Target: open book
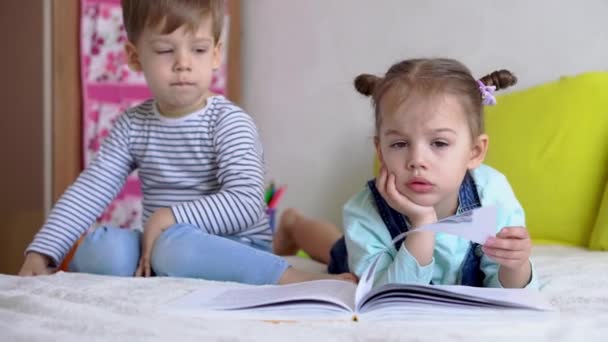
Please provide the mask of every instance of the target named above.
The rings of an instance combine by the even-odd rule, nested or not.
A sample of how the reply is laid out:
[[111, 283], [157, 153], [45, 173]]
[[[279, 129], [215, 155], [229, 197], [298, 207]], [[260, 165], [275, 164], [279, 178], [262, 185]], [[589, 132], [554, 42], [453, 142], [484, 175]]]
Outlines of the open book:
[[278, 321], [291, 320], [390, 320], [437, 318], [453, 318], [488, 319], [492, 317], [503, 319], [507, 316], [531, 319], [530, 313], [555, 310], [538, 290], [485, 288], [451, 285], [388, 284], [372, 289], [374, 271], [377, 260], [365, 271], [358, 285], [349, 282], [336, 280], [322, 280], [286, 285], [262, 286], [245, 286], [229, 289], [221, 286], [192, 292], [167, 304], [169, 310], [192, 310], [216, 317], [243, 318]]
[[[196, 291], [176, 299], [167, 304], [169, 310], [191, 310], [216, 316], [247, 318], [269, 320], [302, 320], [306, 319], [321, 320], [333, 319], [342, 320], [347, 319], [351, 320], [398, 319], [452, 317], [479, 319], [493, 316], [503, 319], [507, 314], [516, 317], [530, 317], [530, 313], [555, 310], [538, 290], [483, 288], [449, 285], [388, 284], [373, 289], [376, 266], [379, 260], [379, 256], [370, 265], [362, 275], [358, 285], [349, 282], [336, 280], [321, 280], [289, 285], [267, 286], [244, 286], [228, 289], [220, 285]], [[453, 225], [470, 225], [474, 228], [467, 231], [471, 240], [482, 240], [486, 238], [481, 227], [494, 226], [479, 224], [483, 221], [492, 220], [495, 215], [494, 209], [482, 209], [457, 218], [443, 220], [424, 229], [443, 231], [454, 229]], [[480, 227], [478, 233], [472, 233], [476, 227]]]
[[357, 300], [356, 295], [358, 289], [355, 284], [334, 280], [320, 280], [310, 282], [279, 286], [244, 287], [214, 291], [198, 290], [170, 302], [167, 307], [172, 310], [192, 310], [209, 316], [280, 321], [291, 320], [376, 320], [436, 318], [443, 317], [481, 319], [492, 317], [502, 318], [506, 316], [519, 317], [530, 317], [530, 313], [544, 311], [554, 311], [551, 306], [536, 290], [514, 289], [476, 288], [463, 286], [419, 285], [389, 284], [376, 288]]

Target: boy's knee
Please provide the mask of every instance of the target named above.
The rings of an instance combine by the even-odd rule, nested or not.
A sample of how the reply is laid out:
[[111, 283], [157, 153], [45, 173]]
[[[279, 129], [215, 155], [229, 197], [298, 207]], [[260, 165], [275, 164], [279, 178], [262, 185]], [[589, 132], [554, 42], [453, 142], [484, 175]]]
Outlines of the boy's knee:
[[79, 245], [69, 266], [70, 271], [96, 274], [122, 276], [130, 276], [134, 275], [139, 260], [140, 254], [141, 232], [137, 231], [110, 227], [100, 227], [89, 233]]
[[[175, 224], [162, 233], [157, 240], [152, 251], [151, 260], [151, 265], [155, 274], [159, 276], [189, 277], [188, 265], [193, 262], [197, 262], [197, 255], [199, 252], [194, 244], [193, 234], [198, 235], [204, 234], [198, 227], [186, 224]], [[195, 238], [201, 238], [201, 236]]]

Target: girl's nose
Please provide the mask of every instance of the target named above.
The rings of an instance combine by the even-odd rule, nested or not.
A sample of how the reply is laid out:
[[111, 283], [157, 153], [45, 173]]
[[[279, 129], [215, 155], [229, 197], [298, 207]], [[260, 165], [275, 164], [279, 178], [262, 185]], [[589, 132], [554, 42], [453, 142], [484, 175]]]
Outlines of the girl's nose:
[[410, 150], [410, 154], [409, 158], [407, 162], [407, 167], [409, 170], [413, 170], [422, 168], [426, 168], [426, 163], [424, 159], [424, 152], [420, 149], [422, 148], [412, 146]]

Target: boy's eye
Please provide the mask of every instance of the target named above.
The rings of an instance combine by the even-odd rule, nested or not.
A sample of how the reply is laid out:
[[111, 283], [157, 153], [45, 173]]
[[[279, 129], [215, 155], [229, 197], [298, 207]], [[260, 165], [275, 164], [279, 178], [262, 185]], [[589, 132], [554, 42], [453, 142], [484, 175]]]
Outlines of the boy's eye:
[[159, 49], [161, 50], [157, 50], [156, 53], [159, 54], [167, 54], [172, 52], [172, 50], [170, 49]]
[[197, 48], [196, 47], [195, 52], [199, 54], [203, 54], [207, 52], [207, 49], [205, 48]]
[[402, 141], [398, 142], [395, 142], [390, 145], [391, 148], [397, 148], [395, 149], [404, 148], [407, 146], [407, 143]]
[[432, 144], [433, 146], [441, 148], [441, 147], [445, 147], [448, 146], [448, 143], [444, 141], [434, 141]]

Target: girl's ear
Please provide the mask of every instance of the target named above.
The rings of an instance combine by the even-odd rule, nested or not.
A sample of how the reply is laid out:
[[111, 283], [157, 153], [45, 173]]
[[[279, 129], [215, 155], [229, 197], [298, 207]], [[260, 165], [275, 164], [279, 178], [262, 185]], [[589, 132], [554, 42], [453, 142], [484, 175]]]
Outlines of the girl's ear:
[[382, 165], [384, 164], [382, 152], [379, 139], [378, 136], [375, 136], [374, 139], [374, 143], [378, 160], [379, 160], [380, 165]]
[[125, 46], [125, 50], [127, 58], [127, 63], [130, 69], [137, 72], [142, 71], [142, 69], [137, 50], [134, 44], [130, 42], [126, 42], [128, 43]]
[[480, 166], [480, 165], [484, 160], [488, 149], [489, 139], [488, 135], [484, 133], [478, 136], [472, 143], [472, 147], [471, 152], [470, 159], [468, 163], [468, 169], [474, 169]]

